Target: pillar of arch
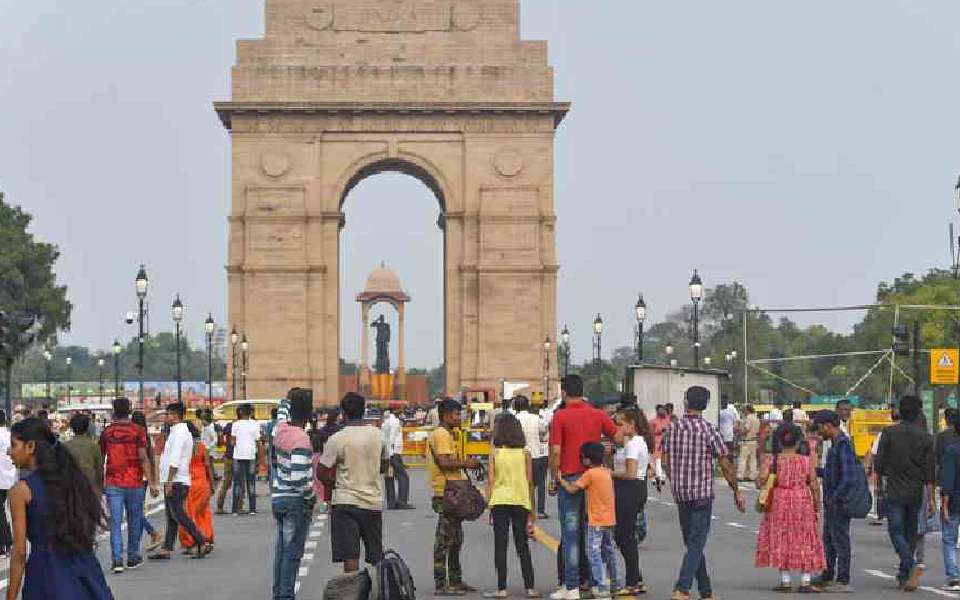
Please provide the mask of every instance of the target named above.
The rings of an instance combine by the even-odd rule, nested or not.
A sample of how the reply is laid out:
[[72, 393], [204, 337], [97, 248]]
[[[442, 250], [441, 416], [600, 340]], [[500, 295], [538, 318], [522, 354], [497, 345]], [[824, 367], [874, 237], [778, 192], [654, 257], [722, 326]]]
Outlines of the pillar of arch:
[[501, 380], [537, 385], [542, 379], [542, 339], [556, 339], [556, 257], [553, 171], [554, 133], [570, 106], [553, 100], [553, 70], [547, 63], [547, 43], [520, 39], [517, 0], [266, 0], [266, 35], [261, 39], [239, 41], [232, 76], [232, 99], [214, 106], [231, 137], [233, 193], [229, 218], [228, 317], [252, 339], [248, 384], [250, 396], [278, 397], [293, 385], [313, 387], [318, 405], [339, 399], [339, 306], [340, 230], [346, 225], [342, 208], [352, 188], [369, 175], [397, 170], [419, 178], [437, 198], [444, 237], [444, 362], [448, 395], [467, 387], [496, 387]]

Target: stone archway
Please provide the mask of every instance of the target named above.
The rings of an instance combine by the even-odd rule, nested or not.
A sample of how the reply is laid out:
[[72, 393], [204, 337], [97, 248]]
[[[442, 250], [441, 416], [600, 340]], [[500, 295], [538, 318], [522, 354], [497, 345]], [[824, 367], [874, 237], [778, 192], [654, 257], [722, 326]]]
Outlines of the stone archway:
[[344, 221], [342, 205], [350, 190], [365, 177], [384, 171], [401, 171], [422, 180], [436, 195], [442, 212], [438, 224], [444, 228], [444, 355], [448, 393], [455, 394], [463, 387], [495, 387], [502, 380], [527, 382], [538, 388], [542, 378], [542, 341], [547, 334], [556, 339], [556, 273], [553, 185], [554, 132], [570, 106], [554, 102], [552, 70], [546, 62], [546, 43], [519, 39], [517, 0], [266, 0], [266, 37], [238, 42], [232, 100], [215, 106], [232, 139], [233, 185], [228, 266], [229, 323], [245, 331], [251, 340], [248, 385], [251, 396], [276, 397], [294, 385], [313, 387], [318, 404], [339, 398], [339, 237]]

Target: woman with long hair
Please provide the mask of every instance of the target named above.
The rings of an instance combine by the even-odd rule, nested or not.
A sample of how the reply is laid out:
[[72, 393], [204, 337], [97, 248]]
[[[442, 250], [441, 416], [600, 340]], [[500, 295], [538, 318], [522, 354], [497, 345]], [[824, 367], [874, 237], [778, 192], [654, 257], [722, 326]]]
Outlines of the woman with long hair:
[[614, 532], [614, 538], [624, 558], [625, 570], [625, 581], [613, 582], [614, 594], [620, 596], [630, 596], [645, 593], [646, 589], [640, 568], [638, 541], [638, 515], [643, 513], [647, 500], [648, 492], [646, 480], [650, 463], [649, 445], [652, 441], [652, 431], [642, 411], [636, 408], [630, 408], [620, 413], [619, 420], [624, 439], [623, 446], [616, 449], [613, 462], [613, 476], [615, 499], [616, 524]]
[[[28, 418], [11, 427], [10, 457], [17, 467], [31, 473], [15, 485], [10, 493], [10, 501], [14, 532], [6, 599], [16, 600], [22, 592], [22, 600], [104, 600], [113, 598], [93, 549], [97, 531], [105, 525], [104, 512], [100, 499], [92, 484], [44, 421], [37, 418]], [[30, 544], [29, 559], [27, 553], [27, 540]]]
[[[194, 522], [202, 534], [212, 545], [214, 541], [213, 520], [210, 508], [213, 486], [213, 472], [212, 463], [201, 438], [201, 431], [191, 423], [187, 423], [195, 441], [190, 466], [191, 484], [186, 503], [186, 513]], [[195, 544], [193, 539], [185, 528], [180, 526], [178, 530], [180, 542], [188, 554], [192, 552]]]
[[755, 567], [772, 567], [780, 570], [780, 583], [773, 589], [777, 592], [792, 592], [791, 571], [799, 571], [801, 575], [799, 593], [818, 593], [811, 583], [811, 575], [823, 571], [826, 567], [824, 549], [818, 527], [819, 485], [816, 473], [816, 462], [811, 456], [797, 453], [802, 434], [798, 427], [782, 427], [777, 430], [779, 453], [767, 464], [762, 467], [761, 479], [765, 481], [770, 474], [776, 479], [768, 498], [766, 510], [758, 535], [755, 559]]
[[[147, 442], [146, 449], [152, 481], [157, 481], [157, 472], [156, 457], [151, 436], [148, 429], [145, 414], [141, 411], [133, 411], [131, 415], [131, 421], [145, 429]], [[150, 535], [150, 542], [145, 548], [147, 552], [152, 552], [159, 548], [162, 542], [162, 534], [154, 528], [145, 511], [144, 511], [142, 522], [143, 531]], [[148, 486], [148, 481], [146, 478], [143, 483], [144, 487]]]

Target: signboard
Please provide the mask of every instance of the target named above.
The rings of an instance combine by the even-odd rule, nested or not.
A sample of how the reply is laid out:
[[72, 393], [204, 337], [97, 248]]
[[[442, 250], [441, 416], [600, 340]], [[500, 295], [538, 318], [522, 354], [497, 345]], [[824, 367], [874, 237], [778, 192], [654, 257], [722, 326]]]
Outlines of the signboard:
[[960, 380], [960, 350], [956, 349], [932, 349], [930, 352], [930, 383], [933, 385], [956, 385]]

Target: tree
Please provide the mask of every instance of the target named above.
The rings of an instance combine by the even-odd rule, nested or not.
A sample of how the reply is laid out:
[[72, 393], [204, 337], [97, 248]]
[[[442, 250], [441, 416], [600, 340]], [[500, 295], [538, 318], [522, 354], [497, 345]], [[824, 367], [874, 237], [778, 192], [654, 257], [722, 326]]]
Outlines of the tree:
[[0, 324], [0, 357], [4, 373], [5, 407], [9, 414], [11, 398], [12, 369], [15, 362], [34, 341], [48, 339], [62, 329], [69, 329], [72, 306], [67, 299], [65, 286], [58, 286], [53, 268], [60, 253], [55, 246], [35, 240], [33, 235], [27, 231], [33, 218], [21, 209], [5, 202], [0, 192], [0, 310], [3, 314]]

